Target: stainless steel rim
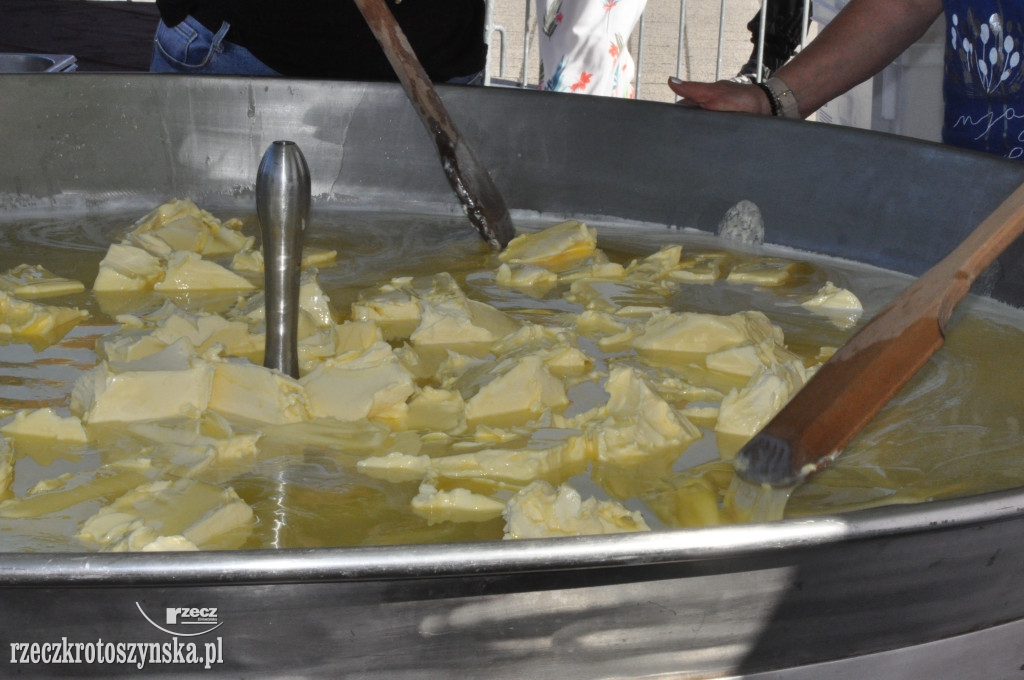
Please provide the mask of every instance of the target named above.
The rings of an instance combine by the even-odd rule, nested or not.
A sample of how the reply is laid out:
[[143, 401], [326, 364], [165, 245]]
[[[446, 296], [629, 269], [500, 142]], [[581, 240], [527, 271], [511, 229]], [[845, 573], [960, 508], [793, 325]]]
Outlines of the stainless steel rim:
[[78, 553], [6, 554], [0, 564], [0, 584], [8, 586], [57, 585], [134, 585], [167, 583], [170, 576], [174, 584], [261, 584], [309, 581], [345, 581], [445, 577], [709, 561], [778, 554], [841, 543], [1007, 521], [1024, 514], [1024, 487], [964, 498], [801, 519], [741, 525], [597, 536], [470, 543], [331, 548], [163, 553]]

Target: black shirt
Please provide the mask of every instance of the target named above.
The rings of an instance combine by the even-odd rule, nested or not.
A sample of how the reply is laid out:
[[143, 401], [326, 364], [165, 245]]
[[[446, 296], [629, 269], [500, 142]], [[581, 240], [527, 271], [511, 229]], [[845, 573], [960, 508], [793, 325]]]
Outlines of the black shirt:
[[[232, 26], [227, 39], [243, 46], [266, 65], [287, 76], [371, 80], [395, 80], [395, 74], [353, 0], [157, 0], [162, 19], [169, 26], [175, 26], [189, 14], [214, 31], [224, 20]], [[435, 83], [476, 73], [484, 68], [486, 55], [484, 39], [484, 0], [388, 0], [388, 4], [428, 74]]]

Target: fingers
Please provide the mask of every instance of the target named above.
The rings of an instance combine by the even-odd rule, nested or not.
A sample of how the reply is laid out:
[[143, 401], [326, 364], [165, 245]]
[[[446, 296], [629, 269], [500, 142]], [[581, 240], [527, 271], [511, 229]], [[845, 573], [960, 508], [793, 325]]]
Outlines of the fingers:
[[685, 81], [671, 76], [668, 81], [669, 88], [676, 94], [692, 104], [699, 106], [703, 108], [705, 103], [714, 98], [714, 92], [709, 90], [709, 84], [690, 81]]
[[719, 111], [735, 111], [766, 114], [770, 113], [767, 98], [758, 86], [726, 81], [720, 81], [713, 83], [704, 83], [689, 81], [684, 81], [671, 76], [668, 81], [669, 88], [689, 105], [694, 105], [704, 109]]

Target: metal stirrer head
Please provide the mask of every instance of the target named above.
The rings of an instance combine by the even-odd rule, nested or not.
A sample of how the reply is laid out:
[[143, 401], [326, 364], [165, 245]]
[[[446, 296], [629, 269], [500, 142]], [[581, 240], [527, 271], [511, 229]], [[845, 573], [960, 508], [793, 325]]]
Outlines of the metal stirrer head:
[[264, 154], [258, 169], [256, 183], [257, 216], [261, 227], [265, 266], [266, 340], [264, 365], [298, 379], [297, 335], [298, 329], [299, 292], [303, 237], [309, 218], [311, 199], [311, 187], [308, 166], [298, 146], [290, 141], [274, 141]]

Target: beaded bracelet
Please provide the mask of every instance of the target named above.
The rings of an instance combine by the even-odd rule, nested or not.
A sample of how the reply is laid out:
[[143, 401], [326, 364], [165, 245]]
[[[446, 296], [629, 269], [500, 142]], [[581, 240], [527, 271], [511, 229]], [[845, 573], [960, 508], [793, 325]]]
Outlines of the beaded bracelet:
[[800, 119], [799, 106], [793, 91], [781, 80], [773, 76], [762, 82], [755, 83], [767, 96], [770, 106], [772, 116]]
[[765, 82], [759, 81], [755, 83], [765, 94], [770, 105], [771, 116], [780, 116], [779, 103], [774, 92], [768, 86]]

